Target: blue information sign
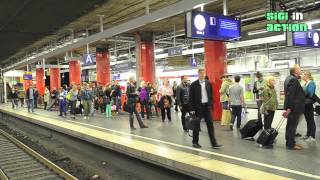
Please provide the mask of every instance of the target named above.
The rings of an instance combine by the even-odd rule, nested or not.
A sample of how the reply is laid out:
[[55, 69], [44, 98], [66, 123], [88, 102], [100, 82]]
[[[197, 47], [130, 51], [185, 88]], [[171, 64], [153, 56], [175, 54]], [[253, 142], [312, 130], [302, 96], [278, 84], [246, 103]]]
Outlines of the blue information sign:
[[314, 30], [309, 30], [306, 32], [287, 32], [287, 45], [290, 46], [298, 46], [316, 48], [320, 48], [320, 31]]
[[176, 47], [168, 49], [168, 56], [181, 56], [183, 51], [182, 48], [178, 47]]
[[192, 67], [196, 67], [197, 65], [196, 59], [193, 57], [191, 57], [190, 60], [190, 66]]
[[203, 39], [218, 40], [227, 41], [236, 40], [240, 38], [241, 36], [241, 22], [233, 17], [224, 16], [211, 13], [194, 11], [193, 11], [186, 13], [186, 31], [187, 37], [192, 38]]
[[95, 57], [91, 54], [84, 54], [82, 57], [83, 66], [94, 65], [96, 61]]

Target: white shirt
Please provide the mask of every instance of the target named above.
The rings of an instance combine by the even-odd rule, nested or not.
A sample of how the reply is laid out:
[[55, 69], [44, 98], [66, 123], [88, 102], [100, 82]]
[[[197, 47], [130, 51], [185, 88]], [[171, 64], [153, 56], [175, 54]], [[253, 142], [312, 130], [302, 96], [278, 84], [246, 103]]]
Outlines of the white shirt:
[[208, 97], [206, 87], [205, 81], [201, 81], [199, 80], [201, 87], [201, 102], [204, 103], [208, 103]]

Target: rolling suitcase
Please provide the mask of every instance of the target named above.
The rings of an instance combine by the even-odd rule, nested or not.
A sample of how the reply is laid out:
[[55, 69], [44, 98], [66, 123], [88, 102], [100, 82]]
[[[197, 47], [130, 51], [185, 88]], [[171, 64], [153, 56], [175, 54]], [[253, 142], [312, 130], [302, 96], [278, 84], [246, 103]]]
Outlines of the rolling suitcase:
[[282, 118], [278, 124], [276, 128], [266, 129], [265, 128], [259, 136], [257, 140], [257, 143], [261, 146], [268, 146], [273, 144], [278, 134], [278, 130], [279, 130], [281, 126], [284, 121], [284, 118]]
[[244, 127], [240, 129], [240, 131], [242, 139], [250, 137], [254, 137], [257, 132], [261, 129], [262, 129], [263, 125], [261, 121], [257, 119], [252, 119], [254, 120], [249, 120], [245, 125]]

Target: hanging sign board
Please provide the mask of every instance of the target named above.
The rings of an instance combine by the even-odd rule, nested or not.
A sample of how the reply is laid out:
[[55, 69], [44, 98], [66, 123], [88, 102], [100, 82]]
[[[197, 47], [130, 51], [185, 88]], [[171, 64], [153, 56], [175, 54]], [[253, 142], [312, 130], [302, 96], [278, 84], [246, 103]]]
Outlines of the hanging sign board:
[[32, 72], [25, 72], [23, 76], [23, 79], [26, 80], [32, 80]]
[[195, 11], [191, 11], [186, 14], [186, 26], [185, 30], [188, 38], [203, 39], [213, 40], [230, 41], [240, 39], [241, 35], [241, 22], [234, 17], [225, 16], [211, 13]]
[[298, 46], [316, 48], [320, 48], [320, 31], [314, 30], [309, 30], [306, 32], [287, 32], [287, 36], [286, 37], [288, 46]]

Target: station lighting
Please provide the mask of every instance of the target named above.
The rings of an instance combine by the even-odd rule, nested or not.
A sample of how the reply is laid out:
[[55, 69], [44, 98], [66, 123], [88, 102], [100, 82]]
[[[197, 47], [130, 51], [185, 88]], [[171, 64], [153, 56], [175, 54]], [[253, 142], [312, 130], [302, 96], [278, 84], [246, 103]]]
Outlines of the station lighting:
[[158, 53], [163, 52], [164, 49], [155, 49], [155, 51], [153, 52]]
[[264, 29], [262, 29], [260, 30], [252, 31], [248, 32], [249, 37], [250, 36], [260, 34], [267, 33], [268, 31]]

